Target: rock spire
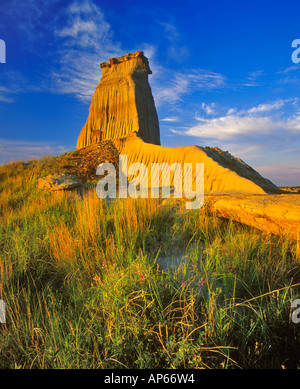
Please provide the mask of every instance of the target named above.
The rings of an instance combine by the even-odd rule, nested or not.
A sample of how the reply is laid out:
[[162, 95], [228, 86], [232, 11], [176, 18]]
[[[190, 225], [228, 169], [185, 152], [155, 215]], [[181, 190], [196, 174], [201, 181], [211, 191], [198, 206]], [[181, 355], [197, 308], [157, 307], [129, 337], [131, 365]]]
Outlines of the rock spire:
[[108, 62], [104, 62], [100, 64], [102, 71], [102, 77], [93, 95], [89, 111], [89, 116], [85, 124], [80, 133], [77, 143], [77, 149], [108, 139], [112, 139], [123, 138], [134, 132], [145, 142], [160, 145], [160, 135], [158, 118], [150, 86], [148, 80], [148, 75], [152, 73], [150, 69], [148, 60], [141, 50], [134, 53], [130, 53], [118, 58], [110, 58]]

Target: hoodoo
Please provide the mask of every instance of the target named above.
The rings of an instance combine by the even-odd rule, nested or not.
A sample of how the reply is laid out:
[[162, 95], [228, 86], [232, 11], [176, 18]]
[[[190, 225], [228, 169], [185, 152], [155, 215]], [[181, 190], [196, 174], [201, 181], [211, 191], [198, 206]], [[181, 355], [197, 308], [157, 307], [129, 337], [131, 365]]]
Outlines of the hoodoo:
[[110, 58], [108, 62], [104, 62], [100, 64], [102, 71], [102, 78], [96, 89], [91, 102], [88, 118], [80, 133], [77, 143], [77, 149], [96, 143], [103, 140], [121, 138], [125, 137], [134, 132], [145, 142], [160, 145], [160, 135], [158, 118], [150, 86], [148, 80], [148, 75], [152, 73], [150, 69], [148, 60], [141, 50], [133, 54], [130, 53], [118, 58]]
[[[97, 143], [106, 140], [110, 140], [119, 154], [125, 154], [128, 159], [128, 164], [143, 163], [149, 170], [153, 163], [169, 165], [179, 163], [182, 167], [186, 163], [193, 164], [204, 163], [204, 191], [208, 194], [254, 194], [283, 193], [278, 187], [262, 176], [243, 161], [217, 148], [196, 146], [170, 147], [164, 147], [160, 145], [160, 135], [158, 118], [150, 86], [148, 82], [148, 76], [151, 72], [148, 60], [140, 50], [133, 54], [128, 54], [118, 58], [111, 58], [108, 62], [101, 63], [102, 73], [102, 78], [96, 89], [91, 102], [88, 119], [79, 136], [77, 144], [78, 149]], [[196, 177], [194, 173], [192, 179], [194, 185]], [[129, 182], [135, 177], [129, 178]]]

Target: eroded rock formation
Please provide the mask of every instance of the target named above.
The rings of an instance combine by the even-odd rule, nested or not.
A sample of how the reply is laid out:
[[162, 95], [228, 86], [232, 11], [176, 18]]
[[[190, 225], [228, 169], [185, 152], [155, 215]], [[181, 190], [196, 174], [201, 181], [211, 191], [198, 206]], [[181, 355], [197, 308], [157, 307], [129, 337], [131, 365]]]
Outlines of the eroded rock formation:
[[[101, 141], [110, 139], [119, 153], [127, 156], [128, 164], [142, 163], [150, 168], [153, 163], [170, 165], [178, 162], [182, 167], [186, 163], [204, 163], [204, 193], [209, 194], [278, 194], [283, 192], [270, 181], [266, 179], [244, 162], [217, 148], [190, 146], [171, 148], [160, 146], [159, 124], [154, 102], [148, 80], [148, 76], [151, 72], [148, 61], [142, 51], [117, 58], [111, 58], [108, 63], [104, 62], [100, 65], [102, 69], [102, 77], [92, 98], [88, 119], [79, 136], [77, 144], [78, 149]], [[192, 179], [195, 185], [195, 174]]]
[[[169, 147], [165, 147], [146, 143], [135, 134], [132, 134], [125, 138], [112, 141], [119, 153], [127, 156], [128, 166], [138, 162], [145, 164], [148, 169], [148, 180], [150, 188], [150, 176], [151, 164], [156, 163], [161, 164], [165, 163], [170, 166], [174, 163], [178, 163], [183, 167], [185, 163], [189, 163], [193, 165], [193, 174], [192, 181], [194, 186], [196, 177], [195, 170], [195, 163], [204, 163], [204, 194], [253, 194], [282, 193], [282, 191], [270, 181], [262, 176], [256, 171], [244, 162], [228, 153], [216, 148], [195, 146]], [[128, 177], [130, 181], [132, 177]]]
[[38, 188], [41, 189], [45, 189], [53, 191], [60, 190], [67, 190], [76, 188], [82, 185], [82, 182], [78, 180], [76, 176], [68, 174], [55, 174], [53, 175], [49, 175], [38, 180]]
[[91, 102], [88, 118], [80, 133], [77, 144], [77, 149], [108, 139], [114, 139], [125, 137], [135, 131], [144, 141], [158, 145], [160, 144], [159, 122], [150, 86], [148, 82], [148, 75], [152, 73], [149, 66], [148, 60], [140, 50], [134, 54], [130, 54], [117, 58], [111, 58], [108, 63], [105, 62], [100, 64], [102, 71], [102, 78], [96, 89]]
[[300, 195], [293, 195], [283, 194], [281, 195], [271, 195], [265, 196], [257, 195], [243, 196], [239, 195], [235, 196], [212, 196], [207, 199], [210, 207], [211, 211], [215, 212], [217, 216], [233, 220], [256, 228], [264, 232], [278, 235], [287, 236], [291, 239], [296, 241], [300, 239]]

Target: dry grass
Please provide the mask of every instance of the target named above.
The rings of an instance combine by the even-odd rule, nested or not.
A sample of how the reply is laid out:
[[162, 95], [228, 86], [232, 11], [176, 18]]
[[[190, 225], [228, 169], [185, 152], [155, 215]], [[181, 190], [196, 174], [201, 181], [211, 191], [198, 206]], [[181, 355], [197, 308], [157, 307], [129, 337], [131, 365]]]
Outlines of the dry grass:
[[[299, 367], [298, 349], [300, 345], [299, 328], [291, 320], [291, 302], [299, 296], [299, 256], [297, 245], [282, 238], [265, 235], [250, 228], [212, 217], [205, 208], [195, 211], [186, 211], [180, 201], [163, 201], [152, 199], [126, 199], [109, 203], [99, 200], [94, 189], [87, 191], [82, 201], [75, 193], [50, 193], [36, 190], [37, 178], [56, 160], [48, 158], [25, 165], [18, 163], [0, 167], [0, 298], [6, 302], [8, 323], [0, 325], [0, 367], [13, 368], [266, 368]], [[183, 266], [163, 273], [158, 266], [159, 260], [171, 249], [185, 251], [189, 254]]]

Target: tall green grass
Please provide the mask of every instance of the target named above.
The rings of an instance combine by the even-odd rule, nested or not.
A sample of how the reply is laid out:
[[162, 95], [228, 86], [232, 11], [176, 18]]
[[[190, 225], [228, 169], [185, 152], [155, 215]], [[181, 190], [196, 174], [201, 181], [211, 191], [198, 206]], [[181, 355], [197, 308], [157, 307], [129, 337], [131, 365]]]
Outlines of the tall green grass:
[[[6, 324], [0, 324], [0, 368], [283, 368], [299, 368], [300, 326], [291, 321], [291, 302], [300, 295], [299, 250], [296, 242], [289, 242], [285, 238], [266, 235], [248, 227], [214, 217], [204, 208], [194, 211], [186, 211], [183, 202], [172, 200], [163, 202], [155, 199], [125, 199], [108, 203], [98, 199], [94, 188], [85, 192], [83, 200], [75, 193], [52, 193], [36, 190], [37, 179], [56, 161], [51, 157], [27, 164], [16, 163], [0, 167], [0, 298], [5, 301], [7, 311]], [[171, 251], [188, 254], [180, 266], [162, 272], [159, 260]]]

